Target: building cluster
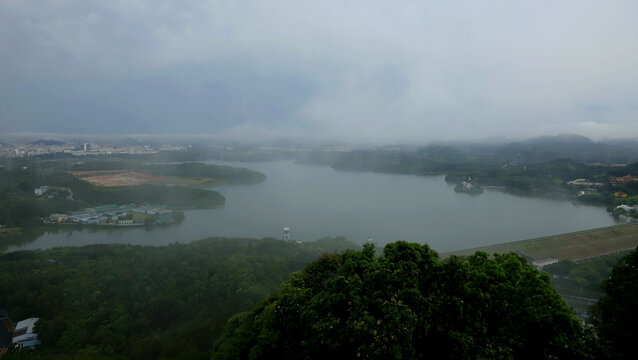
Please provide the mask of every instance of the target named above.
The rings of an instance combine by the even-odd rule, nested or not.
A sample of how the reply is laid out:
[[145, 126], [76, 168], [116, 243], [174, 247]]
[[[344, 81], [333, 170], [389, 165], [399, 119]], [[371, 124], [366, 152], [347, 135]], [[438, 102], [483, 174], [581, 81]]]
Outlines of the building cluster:
[[160, 151], [151, 145], [131, 146], [119, 147], [117, 146], [101, 145], [93, 143], [84, 143], [71, 150], [65, 152], [76, 156], [95, 155], [129, 154], [143, 155], [148, 154], [155, 154]]
[[185, 146], [162, 145], [158, 146], [145, 145], [125, 146], [106, 145], [93, 143], [79, 143], [75, 142], [57, 143], [54, 144], [48, 143], [7, 144], [0, 143], [0, 157], [23, 157], [34, 156], [58, 153], [63, 153], [81, 156], [88, 155], [134, 154], [155, 154], [162, 151], [185, 151], [189, 148]]
[[38, 336], [35, 330], [35, 326], [39, 319], [40, 318], [30, 318], [18, 322], [16, 325], [12, 335], [12, 345], [19, 348], [32, 348], [39, 344]]
[[132, 204], [113, 204], [103, 205], [63, 214], [52, 214], [43, 219], [46, 224], [75, 224], [94, 225], [117, 226], [137, 226], [159, 224], [173, 224], [176, 222], [175, 213], [164, 205], [152, 204], [145, 203], [140, 205]]
[[629, 182], [638, 181], [638, 177], [635, 177], [631, 175], [624, 175], [626, 176], [618, 177], [610, 177], [609, 180], [610, 185], [615, 186], [625, 183]]
[[603, 186], [605, 185], [601, 182], [598, 182], [590, 181], [586, 179], [582, 178], [580, 178], [568, 182], [567, 184], [569, 185], [586, 186]]

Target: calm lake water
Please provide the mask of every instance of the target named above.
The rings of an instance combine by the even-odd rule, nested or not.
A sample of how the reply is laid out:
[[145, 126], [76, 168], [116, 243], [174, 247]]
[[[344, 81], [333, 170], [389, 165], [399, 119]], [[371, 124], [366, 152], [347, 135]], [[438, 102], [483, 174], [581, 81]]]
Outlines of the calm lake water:
[[255, 185], [222, 186], [213, 188], [226, 196], [226, 204], [224, 208], [185, 211], [186, 220], [178, 225], [148, 229], [140, 228], [104, 230], [79, 230], [45, 234], [33, 242], [8, 248], [7, 250], [47, 248], [61, 246], [103, 243], [122, 243], [148, 245], [163, 245], [175, 242], [187, 242], [211, 236], [238, 237], [281, 237], [283, 226], [290, 226], [293, 240], [310, 241], [327, 236], [344, 236], [357, 243], [362, 243], [370, 236], [379, 244], [400, 240], [427, 243], [435, 250], [443, 252], [612, 225], [616, 222], [602, 207], [582, 205], [566, 201], [514, 196], [500, 191], [486, 190], [482, 195], [474, 196], [454, 192], [454, 186], [445, 183], [443, 176], [419, 177], [418, 176], [336, 171], [329, 167], [296, 165], [291, 161], [260, 163], [238, 163], [211, 161], [209, 163], [245, 167], [265, 173], [268, 177], [265, 182]]

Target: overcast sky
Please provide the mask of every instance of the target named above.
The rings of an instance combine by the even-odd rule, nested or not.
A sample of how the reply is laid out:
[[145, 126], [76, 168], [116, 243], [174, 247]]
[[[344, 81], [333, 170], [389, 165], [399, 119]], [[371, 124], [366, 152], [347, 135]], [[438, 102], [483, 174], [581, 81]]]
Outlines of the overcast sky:
[[547, 134], [574, 133], [599, 138], [638, 136], [638, 0], [466, 1], [301, 1], [169, 1], [149, 0], [127, 1], [52, 1], [0, 0], [0, 132], [36, 132], [130, 134], [206, 134], [231, 139], [309, 138], [361, 142], [407, 142], [508, 137], [528, 137]]

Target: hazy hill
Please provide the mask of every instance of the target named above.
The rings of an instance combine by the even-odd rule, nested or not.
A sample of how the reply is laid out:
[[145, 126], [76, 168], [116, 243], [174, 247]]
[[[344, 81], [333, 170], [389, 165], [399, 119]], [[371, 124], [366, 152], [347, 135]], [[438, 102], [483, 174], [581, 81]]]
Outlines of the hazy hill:
[[614, 169], [609, 172], [611, 176], [623, 176], [627, 175], [638, 176], [638, 162], [635, 162], [622, 167], [619, 167]]
[[620, 144], [609, 144], [600, 142], [596, 142], [586, 137], [578, 135], [560, 135], [556, 136], [544, 136], [527, 140], [510, 143], [497, 149], [497, 153], [508, 154], [512, 157], [528, 163], [544, 162], [561, 158], [567, 158], [586, 163], [602, 163], [606, 164], [625, 163], [638, 160], [638, 154], [630, 148]]
[[638, 151], [638, 139], [614, 139], [616, 140], [612, 140], [602, 141], [602, 142], [609, 145], [619, 146], [634, 151]]
[[66, 143], [64, 142], [51, 139], [40, 139], [36, 140], [29, 143], [33, 145], [38, 145], [40, 144], [48, 146], [59, 145], [63, 145]]

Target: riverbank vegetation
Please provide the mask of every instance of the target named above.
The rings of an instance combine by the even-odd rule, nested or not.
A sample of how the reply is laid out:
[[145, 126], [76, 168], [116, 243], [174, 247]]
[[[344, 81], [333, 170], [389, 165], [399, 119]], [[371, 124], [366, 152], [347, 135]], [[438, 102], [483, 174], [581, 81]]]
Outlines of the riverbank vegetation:
[[213, 184], [250, 184], [262, 182], [266, 179], [264, 174], [244, 168], [237, 168], [229, 166], [207, 164], [196, 162], [189, 162], [178, 164], [149, 164], [138, 161], [130, 160], [124, 161], [120, 159], [103, 159], [71, 164], [67, 167], [71, 171], [93, 171], [116, 170], [126, 170], [155, 175], [160, 176], [167, 176], [190, 179], [193, 178], [209, 180], [204, 185]]
[[229, 166], [215, 165], [193, 162], [170, 165], [165, 164], [159, 165], [147, 165], [137, 171], [145, 172], [156, 175], [184, 177], [189, 178], [208, 178], [218, 183], [243, 184], [250, 184], [262, 182], [267, 178], [264, 174], [244, 168], [237, 168]]

